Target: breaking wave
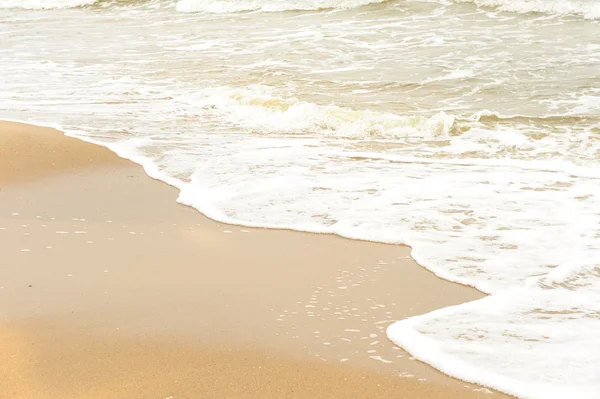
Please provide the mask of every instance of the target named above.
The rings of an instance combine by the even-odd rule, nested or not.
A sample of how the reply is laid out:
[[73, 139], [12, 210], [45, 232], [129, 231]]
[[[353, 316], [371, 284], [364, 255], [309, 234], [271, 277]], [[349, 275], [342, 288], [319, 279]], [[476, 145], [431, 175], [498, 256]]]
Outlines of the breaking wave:
[[211, 88], [212, 95], [197, 100], [189, 99], [188, 101], [211, 111], [216, 118], [227, 121], [231, 125], [242, 127], [258, 133], [273, 134], [306, 134], [337, 138], [358, 139], [374, 138], [387, 139], [407, 138], [444, 139], [450, 136], [456, 120], [453, 115], [440, 112], [430, 117], [418, 115], [401, 115], [365, 110], [356, 110], [333, 105], [320, 105], [291, 98], [284, 98], [273, 95], [268, 87], [258, 85], [248, 89], [218, 88]]

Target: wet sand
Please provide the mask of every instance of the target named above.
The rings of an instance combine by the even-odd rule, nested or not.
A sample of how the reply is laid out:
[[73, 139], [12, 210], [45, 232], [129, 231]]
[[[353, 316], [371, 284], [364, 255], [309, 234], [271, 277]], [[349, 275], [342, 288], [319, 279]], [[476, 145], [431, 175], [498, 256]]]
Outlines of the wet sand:
[[2, 122], [0, 128], [0, 285], [0, 397], [23, 398], [75, 397], [79, 398], [310, 397], [337, 397], [473, 398], [490, 396], [476, 386], [452, 379], [417, 361], [387, 340], [384, 329], [395, 320], [483, 297], [477, 290], [440, 280], [411, 260], [408, 247], [352, 241], [333, 236], [230, 226], [211, 221], [193, 209], [176, 203], [177, 190], [147, 177], [140, 166], [119, 158], [107, 149], [67, 137], [52, 129]]

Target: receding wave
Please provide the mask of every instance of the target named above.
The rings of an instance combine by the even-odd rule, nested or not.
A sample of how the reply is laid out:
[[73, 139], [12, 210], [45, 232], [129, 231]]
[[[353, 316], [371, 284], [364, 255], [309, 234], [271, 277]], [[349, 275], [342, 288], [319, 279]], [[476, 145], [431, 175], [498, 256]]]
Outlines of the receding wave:
[[181, 12], [202, 12], [218, 14], [255, 11], [270, 12], [295, 11], [306, 11], [326, 9], [347, 9], [359, 7], [367, 5], [386, 2], [388, 0], [244, 0], [240, 1], [234, 0], [179, 0], [177, 4], [177, 10]]
[[521, 13], [539, 13], [565, 15], [577, 15], [582, 16], [587, 19], [600, 19], [600, 1], [596, 0], [530, 0], [526, 1], [520, 0], [452, 0], [457, 3], [473, 3], [480, 7], [492, 7], [501, 11]]

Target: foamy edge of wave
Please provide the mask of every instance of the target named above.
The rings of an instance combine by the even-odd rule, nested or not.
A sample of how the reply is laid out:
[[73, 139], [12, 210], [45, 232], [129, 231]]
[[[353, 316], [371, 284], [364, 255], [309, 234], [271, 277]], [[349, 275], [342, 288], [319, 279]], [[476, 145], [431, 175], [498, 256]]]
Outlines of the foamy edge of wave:
[[475, 367], [451, 355], [445, 353], [437, 342], [418, 332], [418, 325], [429, 318], [440, 316], [452, 316], [455, 310], [467, 307], [478, 306], [492, 297], [489, 296], [481, 299], [466, 303], [434, 310], [430, 312], [392, 323], [386, 330], [387, 337], [395, 344], [405, 349], [415, 358], [452, 377], [471, 383], [482, 385], [516, 397], [531, 398], [535, 397], [535, 391], [513, 379]]
[[[523, 308], [532, 311], [549, 300], [555, 306], [549, 310], [563, 309], [568, 310], [578, 303], [598, 303], [598, 293], [588, 292], [583, 302], [578, 294], [568, 290], [563, 291], [538, 289], [528, 284], [524, 286], [512, 287], [482, 299], [435, 310], [425, 314], [408, 318], [391, 324], [386, 331], [388, 338], [394, 343], [404, 348], [416, 358], [455, 378], [489, 387], [514, 396], [526, 399], [561, 399], [572, 396], [583, 399], [596, 399], [599, 386], [593, 370], [598, 358], [596, 332], [600, 324], [600, 320], [587, 322], [583, 330], [574, 335], [573, 324], [560, 320], [549, 321], [536, 331], [519, 324]], [[493, 360], [495, 368], [487, 369], [481, 366], [491, 349], [486, 344], [486, 333], [492, 336], [498, 334], [511, 336], [516, 331], [531, 335], [517, 351]], [[546, 363], [548, 351], [553, 351], [551, 356], [556, 364], [549, 378], [531, 379], [524, 375], [504, 375], [500, 372], [523, 360], [523, 356], [532, 356], [534, 361]], [[489, 321], [489, 315], [501, 314], [509, 317], [504, 323], [515, 327], [498, 329], [488, 326], [478, 331], [477, 326], [461, 319], [466, 315], [482, 315]], [[579, 367], [593, 369], [580, 379], [581, 370], [576, 370], [566, 377], [558, 364], [568, 364], [575, 359], [580, 360]], [[482, 334], [479, 345], [474, 345], [467, 354], [463, 349], [471, 342], [468, 336]], [[544, 339], [547, 333], [560, 343], [575, 343], [575, 347], [571, 346], [563, 347], [552, 341], [536, 340], [536, 336]], [[437, 327], [441, 332], [434, 340], [430, 335]], [[443, 332], [448, 330], [450, 325], [453, 331], [452, 336]], [[472, 362], [461, 359], [461, 354]], [[505, 349], [512, 344], [505, 342]]]
[[[417, 325], [429, 315], [437, 315], [441, 313], [447, 314], [451, 313], [454, 309], [464, 305], [462, 304], [435, 310], [422, 315], [412, 317], [393, 323], [387, 328], [386, 333], [388, 339], [398, 346], [403, 348], [409, 352], [412, 356], [419, 360], [432, 366], [442, 372], [446, 374], [470, 383], [476, 383], [491, 387], [498, 384], [490, 384], [489, 381], [496, 381], [498, 376], [494, 375], [486, 375], [482, 378], [473, 378], [473, 375], [486, 372], [481, 370], [476, 370], [468, 364], [457, 359], [447, 355], [440, 349], [435, 340], [429, 338], [417, 332]], [[519, 389], [502, 392], [514, 395], [518, 395]], [[483, 299], [472, 302], [479, 302], [485, 299]]]

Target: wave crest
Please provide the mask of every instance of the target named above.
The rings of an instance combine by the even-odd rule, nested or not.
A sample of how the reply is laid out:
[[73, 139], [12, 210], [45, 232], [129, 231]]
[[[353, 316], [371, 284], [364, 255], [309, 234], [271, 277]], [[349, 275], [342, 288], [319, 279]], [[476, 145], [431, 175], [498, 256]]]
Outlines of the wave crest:
[[414, 115], [407, 116], [364, 110], [355, 110], [334, 105], [322, 105], [274, 96], [266, 86], [255, 86], [248, 89], [216, 88], [210, 91], [216, 93], [200, 100], [199, 105], [221, 119], [232, 125], [246, 128], [259, 133], [272, 134], [317, 134], [321, 136], [352, 139], [376, 138], [383, 139], [395, 139], [411, 137], [435, 140], [449, 138], [455, 124], [455, 116], [441, 112], [429, 117]]

